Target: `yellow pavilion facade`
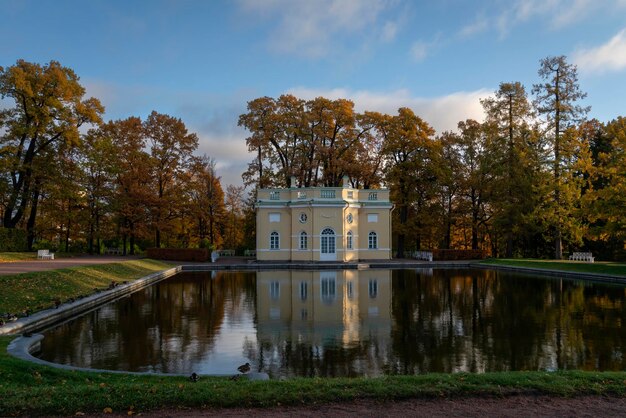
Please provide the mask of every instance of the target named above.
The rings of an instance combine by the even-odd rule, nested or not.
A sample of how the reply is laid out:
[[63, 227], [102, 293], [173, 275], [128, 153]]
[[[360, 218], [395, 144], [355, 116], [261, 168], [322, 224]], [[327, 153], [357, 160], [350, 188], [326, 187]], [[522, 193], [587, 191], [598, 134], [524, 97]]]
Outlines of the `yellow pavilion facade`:
[[347, 178], [344, 178], [343, 187], [295, 187], [279, 189], [259, 189], [257, 194], [256, 209], [256, 235], [257, 243], [256, 256], [259, 261], [343, 262], [367, 260], [384, 260], [391, 259], [391, 213], [393, 206], [389, 199], [389, 191], [385, 189], [355, 189], [349, 186]]

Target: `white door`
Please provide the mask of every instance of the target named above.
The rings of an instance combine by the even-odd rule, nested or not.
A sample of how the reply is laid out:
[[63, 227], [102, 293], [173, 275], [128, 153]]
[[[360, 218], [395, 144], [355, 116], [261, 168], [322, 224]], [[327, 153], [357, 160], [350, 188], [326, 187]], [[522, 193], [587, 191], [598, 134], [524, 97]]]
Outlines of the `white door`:
[[321, 232], [320, 237], [320, 261], [336, 261], [336, 236], [334, 231], [330, 228], [326, 228]]

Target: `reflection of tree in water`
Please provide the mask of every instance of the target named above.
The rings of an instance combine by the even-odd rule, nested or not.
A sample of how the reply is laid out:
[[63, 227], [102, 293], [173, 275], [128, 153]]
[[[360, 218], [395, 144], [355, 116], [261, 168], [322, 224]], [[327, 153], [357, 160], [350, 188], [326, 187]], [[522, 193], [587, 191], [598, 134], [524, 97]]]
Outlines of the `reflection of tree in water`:
[[187, 371], [191, 365], [210, 355], [225, 318], [235, 320], [243, 314], [246, 306], [254, 305], [255, 296], [254, 273], [218, 273], [212, 280], [204, 273], [183, 273], [134, 294], [113, 304], [108, 305], [78, 320], [60, 327], [54, 332], [47, 334], [43, 342], [42, 351], [47, 359], [59, 362], [96, 368], [131, 370], [176, 371]]
[[387, 373], [408, 374], [433, 372], [566, 369], [609, 370], [622, 370], [626, 364], [622, 354], [626, 343], [626, 333], [621, 327], [625, 314], [622, 308], [625, 294], [624, 287], [612, 287], [565, 280], [537, 278], [527, 275], [507, 274], [490, 271], [473, 272], [436, 270], [432, 277], [420, 276], [416, 271], [394, 271], [392, 307], [394, 322], [392, 333], [393, 358], [388, 359]]
[[266, 372], [274, 378], [279, 377], [292, 377], [296, 376], [307, 377], [354, 377], [367, 375], [369, 370], [375, 370], [379, 361], [370, 355], [374, 343], [368, 340], [346, 346], [342, 346], [340, 342], [330, 341], [318, 345], [307, 342], [287, 340], [278, 344], [267, 341], [260, 342], [257, 347], [249, 347], [248, 355], [256, 360], [258, 370]]
[[[392, 272], [391, 328], [388, 315], [379, 325], [361, 308], [357, 338], [345, 340], [343, 320], [324, 322], [299, 319], [298, 325], [288, 319], [260, 324], [254, 317], [257, 334], [248, 334], [239, 349], [257, 371], [265, 371], [274, 376], [354, 376], [386, 373], [409, 374], [433, 372], [560, 369], [625, 370], [626, 320], [624, 287], [477, 270], [435, 270], [430, 277], [411, 270]], [[189, 367], [215, 355], [213, 351], [226, 330], [257, 311], [257, 291], [254, 273], [223, 272], [210, 279], [203, 273], [177, 276], [102, 308], [46, 334], [41, 346], [46, 360], [97, 368], [186, 372]]]

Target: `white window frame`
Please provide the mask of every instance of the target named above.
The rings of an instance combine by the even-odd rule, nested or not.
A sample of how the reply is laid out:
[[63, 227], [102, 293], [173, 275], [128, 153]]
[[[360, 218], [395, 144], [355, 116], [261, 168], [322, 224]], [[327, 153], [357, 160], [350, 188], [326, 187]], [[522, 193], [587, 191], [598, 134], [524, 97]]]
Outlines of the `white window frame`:
[[280, 234], [276, 231], [272, 231], [270, 234], [270, 247], [269, 245], [270, 250], [279, 250], [280, 248]]
[[302, 250], [307, 250], [308, 248], [308, 234], [304, 231], [302, 231], [299, 235], [299, 249]]
[[351, 250], [353, 249], [353, 235], [352, 231], [348, 231], [346, 235], [346, 249]]
[[376, 232], [375, 231], [371, 231], [368, 235], [368, 249], [378, 249], [378, 237]]
[[278, 212], [270, 212], [268, 216], [268, 219], [270, 223], [279, 223], [281, 218], [280, 213]]

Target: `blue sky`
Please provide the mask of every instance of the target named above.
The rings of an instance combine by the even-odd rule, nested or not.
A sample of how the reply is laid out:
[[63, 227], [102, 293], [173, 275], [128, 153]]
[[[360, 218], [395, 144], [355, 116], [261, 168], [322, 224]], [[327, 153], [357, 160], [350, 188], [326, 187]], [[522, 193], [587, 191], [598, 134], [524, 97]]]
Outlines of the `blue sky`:
[[130, 1], [0, 0], [0, 66], [11, 66], [19, 58], [44, 64], [54, 59], [75, 70], [90, 95], [99, 98], [106, 107], [106, 120], [147, 115], [153, 110], [181, 118], [200, 138], [199, 152], [214, 157], [224, 184], [238, 183], [249, 159], [245, 145], [246, 132], [237, 126], [237, 116], [245, 111], [247, 101], [259, 97], [292, 93], [305, 99], [318, 96], [351, 98], [359, 110], [376, 110], [392, 114], [400, 107], [407, 105], [439, 131], [455, 129], [456, 123], [467, 118], [483, 119], [479, 100], [496, 91], [500, 82], [521, 81], [529, 92], [538, 80], [537, 72], [540, 59], [550, 55], [566, 55], [569, 61], [578, 65], [580, 88], [589, 94], [584, 104], [593, 107], [589, 116], [605, 122], [626, 113], [626, 0], [334, 0]]

